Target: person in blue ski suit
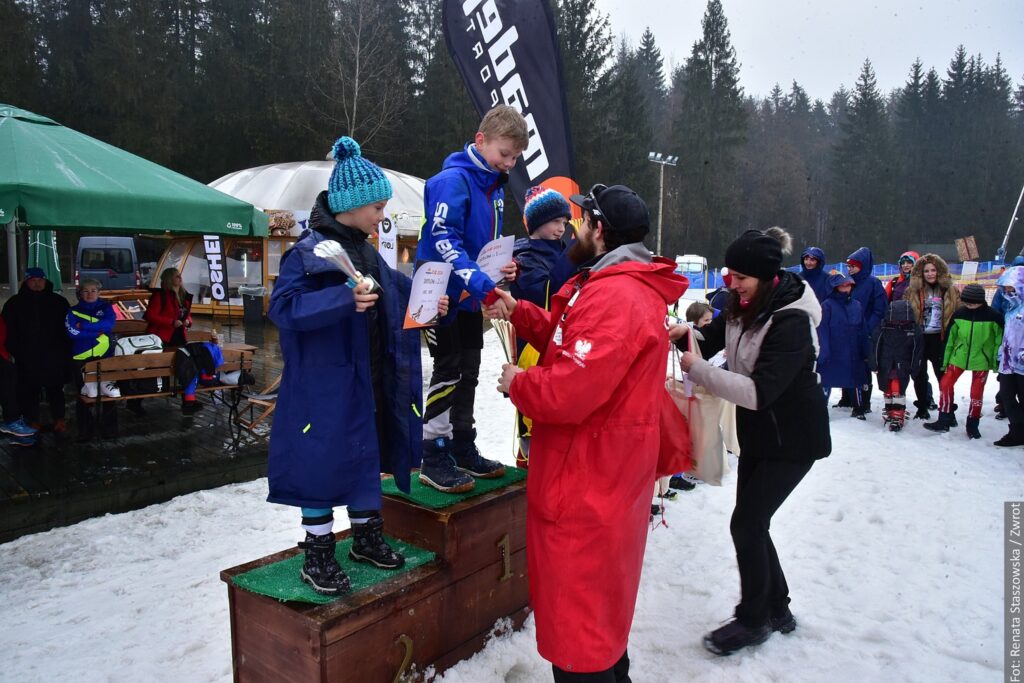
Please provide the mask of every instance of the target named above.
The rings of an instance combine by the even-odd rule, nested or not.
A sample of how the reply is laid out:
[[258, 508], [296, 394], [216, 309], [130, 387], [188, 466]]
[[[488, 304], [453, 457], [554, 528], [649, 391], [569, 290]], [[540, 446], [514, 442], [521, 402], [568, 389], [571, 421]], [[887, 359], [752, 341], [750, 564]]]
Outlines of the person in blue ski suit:
[[[388, 266], [367, 239], [383, 216], [383, 209], [393, 192], [389, 180], [377, 166], [362, 157], [358, 144], [347, 136], [336, 141], [333, 154], [337, 162], [326, 191], [317, 196], [307, 229], [282, 259], [267, 315], [278, 327], [284, 366], [270, 438], [268, 472], [270, 502], [301, 507], [306, 540], [298, 545], [306, 552], [301, 578], [322, 594], [339, 594], [352, 587], [335, 556], [336, 538], [333, 532], [333, 507], [347, 504], [353, 535], [349, 558], [392, 570], [405, 562], [382, 537], [380, 472], [391, 472], [400, 490], [410, 491], [410, 469], [420, 464], [422, 399], [419, 333], [402, 330], [411, 287], [410, 279]], [[318, 245], [343, 249], [361, 275], [371, 277], [380, 288], [365, 280], [350, 289], [348, 277], [332, 262], [314, 253]], [[438, 308], [446, 312], [447, 300], [443, 298]]]
[[[529, 142], [528, 129], [520, 112], [507, 105], [500, 105], [487, 112], [472, 143], [445, 159], [441, 172], [426, 181], [424, 192], [425, 218], [417, 248], [417, 265], [429, 262], [450, 262], [453, 269], [446, 289], [453, 308], [441, 325], [424, 333], [433, 364], [423, 419], [423, 461], [419, 481], [444, 492], [465, 492], [475, 487], [475, 478], [496, 478], [505, 475], [504, 464], [484, 458], [475, 444], [474, 405], [483, 345], [482, 303], [491, 304], [497, 299], [496, 284], [476, 263], [480, 250], [489, 242], [501, 236], [504, 201], [504, 188], [510, 171]], [[514, 260], [502, 267], [503, 279], [514, 280], [517, 272]]]
[[[879, 279], [873, 276], [873, 255], [868, 247], [860, 247], [847, 257], [847, 268], [855, 283], [852, 293], [853, 298], [861, 303], [866, 335], [870, 338], [883, 319], [887, 310], [888, 302], [884, 286]], [[870, 401], [872, 390], [869, 382], [862, 396], [862, 407], [865, 413], [871, 412]], [[845, 390], [838, 406], [853, 408], [852, 396]]]
[[822, 317], [818, 330], [819, 346], [818, 370], [824, 392], [828, 396], [832, 388], [839, 387], [850, 390], [853, 404], [852, 416], [864, 420], [863, 386], [869, 382], [867, 363], [869, 353], [861, 303], [851, 297], [853, 279], [838, 272], [827, 279], [832, 291], [831, 295], [821, 303]]

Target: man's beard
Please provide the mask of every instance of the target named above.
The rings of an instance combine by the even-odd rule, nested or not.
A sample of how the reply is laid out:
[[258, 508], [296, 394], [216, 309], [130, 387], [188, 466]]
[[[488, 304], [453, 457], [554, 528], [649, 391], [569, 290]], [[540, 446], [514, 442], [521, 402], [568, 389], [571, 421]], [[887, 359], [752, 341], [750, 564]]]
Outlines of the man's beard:
[[574, 266], [579, 266], [591, 260], [597, 256], [597, 247], [596, 242], [579, 237], [571, 246], [567, 253], [567, 257]]

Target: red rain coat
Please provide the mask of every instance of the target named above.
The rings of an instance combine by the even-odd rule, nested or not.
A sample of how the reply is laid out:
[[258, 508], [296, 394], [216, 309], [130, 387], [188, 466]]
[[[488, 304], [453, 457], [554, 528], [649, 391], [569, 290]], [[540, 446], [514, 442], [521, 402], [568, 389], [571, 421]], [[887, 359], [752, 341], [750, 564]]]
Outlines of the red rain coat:
[[673, 274], [675, 263], [658, 257], [651, 263], [627, 261], [591, 272], [572, 307], [566, 308], [584, 274], [570, 279], [552, 299], [550, 312], [520, 300], [511, 318], [518, 334], [543, 352], [538, 365], [513, 378], [509, 396], [520, 412], [534, 420], [528, 483], [527, 543], [530, 596], [535, 615], [539, 654], [561, 669], [576, 672], [600, 671], [611, 667], [626, 650], [639, 584], [664, 423], [673, 419], [666, 443], [687, 442], [686, 425], [675, 408], [665, 413], [671, 401], [665, 389], [668, 341], [665, 323], [667, 305], [678, 300], [688, 285], [686, 278]]

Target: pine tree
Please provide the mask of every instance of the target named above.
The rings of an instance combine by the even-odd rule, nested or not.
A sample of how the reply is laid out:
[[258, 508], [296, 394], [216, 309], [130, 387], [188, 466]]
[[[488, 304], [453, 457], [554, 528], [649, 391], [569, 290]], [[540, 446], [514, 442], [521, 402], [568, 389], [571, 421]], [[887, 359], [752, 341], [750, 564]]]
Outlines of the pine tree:
[[41, 77], [40, 61], [35, 42], [35, 16], [17, 0], [0, 0], [0, 26], [4, 26], [4, 57], [0, 62], [0, 98], [10, 105], [34, 111], [39, 103], [39, 88]]
[[611, 28], [608, 17], [597, 10], [596, 0], [559, 0], [555, 12], [555, 19], [561, 50], [576, 163], [577, 181], [585, 189], [595, 182], [602, 182], [608, 179], [600, 177], [603, 142], [600, 133], [601, 121], [604, 115], [601, 111], [606, 101], [603, 96], [608, 92], [610, 63], [613, 56]]
[[643, 33], [639, 46], [635, 52], [636, 72], [639, 79], [642, 93], [648, 110], [655, 140], [664, 141], [670, 128], [667, 115], [667, 93], [664, 70], [664, 62], [661, 51], [656, 44], [654, 35], [648, 26]]
[[[650, 104], [645, 96], [645, 81], [639, 53], [631, 50], [624, 39], [620, 44], [615, 64], [610, 75], [607, 104], [602, 110], [605, 116], [602, 122], [602, 137], [604, 141], [600, 163], [600, 175], [606, 182], [626, 184], [644, 198], [650, 208], [653, 221], [657, 209], [658, 191], [654, 165], [648, 161], [647, 156], [653, 141]], [[653, 239], [649, 245], [654, 248]]]
[[870, 60], [865, 60], [848, 109], [846, 121], [840, 125], [841, 137], [833, 158], [835, 183], [833, 188], [832, 213], [834, 217], [833, 228], [862, 244], [878, 247], [892, 234], [892, 191], [894, 176], [889, 146], [888, 124], [882, 97], [878, 90], [876, 79]]
[[744, 142], [749, 117], [738, 82], [739, 67], [720, 0], [709, 0], [702, 22], [702, 38], [694, 44], [687, 62], [673, 75], [673, 88], [676, 92], [672, 142], [680, 157], [680, 177], [676, 216], [679, 223], [672, 228], [685, 245], [693, 242], [701, 248], [714, 250], [722, 248], [741, 227], [737, 221], [739, 179], [737, 157]]

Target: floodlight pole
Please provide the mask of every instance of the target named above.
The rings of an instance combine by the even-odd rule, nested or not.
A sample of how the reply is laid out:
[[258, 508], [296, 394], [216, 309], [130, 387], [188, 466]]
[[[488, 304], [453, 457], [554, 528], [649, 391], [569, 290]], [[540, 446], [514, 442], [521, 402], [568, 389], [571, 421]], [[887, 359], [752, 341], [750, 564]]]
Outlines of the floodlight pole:
[[[1005, 235], [1001, 245], [997, 251], [996, 256], [996, 261], [1004, 261], [1005, 259], [1006, 249], [1010, 234], [1017, 218], [1019, 209], [1024, 198], [1024, 186], [1022, 186], [1022, 190], [1012, 215]], [[1022, 253], [1024, 253], [1024, 249], [1022, 249]]]
[[653, 152], [649, 152], [648, 159], [652, 162], [660, 165], [659, 196], [659, 202], [658, 219], [656, 243], [656, 255], [661, 255], [662, 249], [662, 236], [663, 202], [664, 174], [665, 166], [675, 166], [678, 160], [678, 156], [666, 156], [661, 153]]

